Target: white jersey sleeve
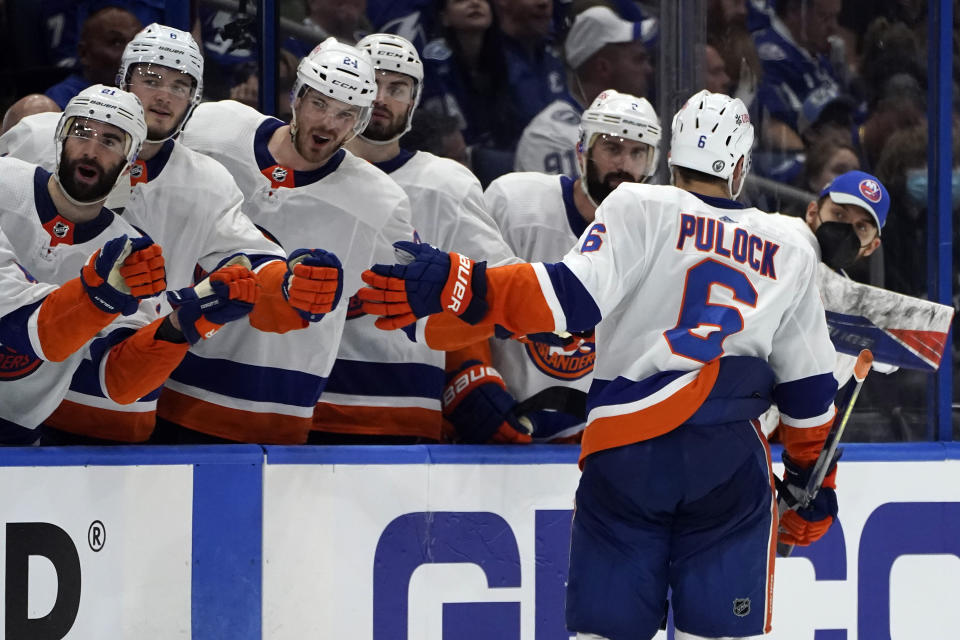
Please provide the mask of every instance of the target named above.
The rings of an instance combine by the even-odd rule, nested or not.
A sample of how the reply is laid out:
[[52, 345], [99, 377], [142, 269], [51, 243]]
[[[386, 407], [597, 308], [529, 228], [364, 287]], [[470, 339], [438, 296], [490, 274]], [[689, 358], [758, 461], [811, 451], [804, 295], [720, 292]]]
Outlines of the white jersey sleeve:
[[578, 173], [575, 149], [579, 135], [580, 113], [566, 100], [556, 100], [534, 117], [524, 130], [518, 143], [515, 159], [514, 170], [518, 172], [532, 171], [550, 174], [561, 174], [576, 178]]
[[56, 284], [38, 283], [22, 266], [16, 256], [15, 252], [6, 235], [0, 229], [0, 319], [18, 309], [40, 301], [56, 288]]
[[38, 164], [48, 171], [54, 172], [56, 167], [56, 156], [55, 133], [61, 114], [57, 112], [44, 112], [25, 117], [0, 137], [0, 156], [10, 156], [34, 164]]

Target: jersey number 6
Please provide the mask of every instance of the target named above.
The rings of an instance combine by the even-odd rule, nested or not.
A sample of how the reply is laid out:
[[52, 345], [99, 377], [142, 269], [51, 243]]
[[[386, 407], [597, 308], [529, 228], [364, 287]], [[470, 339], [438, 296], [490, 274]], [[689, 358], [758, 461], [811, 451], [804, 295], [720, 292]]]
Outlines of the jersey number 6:
[[736, 307], [709, 302], [713, 286], [720, 286], [729, 289], [734, 300], [750, 307], [756, 307], [757, 292], [747, 276], [740, 270], [712, 259], [707, 259], [688, 269], [686, 276], [684, 293], [677, 325], [663, 334], [673, 352], [678, 355], [704, 364], [724, 354], [723, 342], [729, 335], [742, 331], [744, 327], [743, 316]]

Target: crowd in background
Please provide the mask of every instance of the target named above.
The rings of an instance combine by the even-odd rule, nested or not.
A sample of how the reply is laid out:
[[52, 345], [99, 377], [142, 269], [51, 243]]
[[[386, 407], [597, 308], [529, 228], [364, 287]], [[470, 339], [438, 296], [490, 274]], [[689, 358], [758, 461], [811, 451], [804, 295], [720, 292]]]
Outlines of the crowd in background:
[[[753, 175], [815, 195], [834, 177], [854, 168], [871, 172], [889, 188], [893, 203], [880, 250], [850, 275], [856, 279], [915, 297], [927, 297], [928, 15], [924, 0], [707, 0], [705, 47], [699, 52], [703, 87], [744, 99], [759, 136], [753, 159]], [[576, 125], [583, 110], [601, 90], [612, 88], [656, 102], [658, 58], [664, 35], [659, 28], [659, 3], [627, 0], [281, 0], [277, 78], [278, 117], [289, 121], [290, 97], [298, 60], [328, 35], [352, 44], [370, 32], [394, 32], [412, 41], [423, 59], [425, 76], [420, 108], [402, 145], [455, 159], [473, 170], [485, 188], [495, 177], [518, 169], [576, 175], [576, 163], [546, 156], [540, 167], [527, 165], [520, 146], [540, 117]], [[4, 110], [24, 95], [41, 94], [4, 119], [4, 131], [27, 112], [61, 109], [82, 88], [96, 83], [113, 84], [123, 47], [142, 26], [156, 21], [192, 31], [205, 52], [204, 100], [234, 99], [254, 106], [258, 104], [255, 2], [193, 1], [190, 24], [170, 24], [159, 0], [0, 0], [5, 64], [0, 64], [0, 107]], [[883, 419], [904, 439], [924, 437], [927, 376], [905, 371], [871, 380], [860, 406], [875, 410], [863, 423]], [[750, 183], [741, 199], [762, 209], [802, 215], [804, 199], [785, 197], [762, 180]], [[636, 27], [628, 38], [618, 37], [600, 21], [594, 30], [570, 31], [573, 17], [596, 6], [605, 6]], [[954, 246], [960, 226], [960, 132], [954, 118], [952, 190]], [[960, 38], [954, 37], [953, 97], [960, 100]], [[955, 35], [960, 17], [959, 6], [953, 12]], [[866, 427], [859, 437], [872, 439]]]

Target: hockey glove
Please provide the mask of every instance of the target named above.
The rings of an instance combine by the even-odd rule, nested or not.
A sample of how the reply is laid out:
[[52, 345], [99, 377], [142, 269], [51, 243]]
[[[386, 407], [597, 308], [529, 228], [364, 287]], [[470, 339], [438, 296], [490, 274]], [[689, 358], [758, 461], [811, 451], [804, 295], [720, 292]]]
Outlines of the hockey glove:
[[155, 244], [149, 237], [138, 237], [131, 239], [124, 235], [109, 241], [92, 255], [81, 271], [81, 281], [89, 297], [98, 308], [108, 313], [119, 313], [130, 316], [137, 311], [139, 300], [157, 295], [166, 289], [164, 260], [160, 246]]
[[211, 338], [224, 324], [246, 316], [253, 308], [259, 294], [256, 277], [249, 269], [241, 265], [232, 265], [219, 268], [194, 286], [167, 293], [168, 301], [176, 311], [181, 330], [188, 342], [192, 345], [203, 339]]
[[317, 322], [327, 313], [333, 310], [339, 302], [343, 287], [343, 270], [340, 260], [332, 253], [319, 249], [298, 249], [291, 253], [287, 261], [288, 269], [283, 281], [282, 289], [284, 297], [302, 318], [310, 322]]
[[363, 304], [362, 308], [365, 313], [381, 317], [375, 323], [378, 328], [389, 330], [407, 326], [419, 318], [449, 310], [467, 323], [474, 325], [480, 322], [486, 314], [488, 307], [486, 300], [486, 262], [475, 262], [465, 256], [441, 251], [427, 244], [401, 241], [394, 244], [398, 264], [390, 265], [377, 264], [362, 274], [363, 281], [370, 286], [359, 290], [358, 295]]
[[808, 506], [802, 507], [797, 498], [805, 493], [812, 469], [800, 467], [784, 453], [783, 460], [785, 469], [783, 482], [779, 484], [778, 501], [785, 503], [786, 508], [782, 511], [778, 541], [784, 544], [806, 546], [820, 539], [827, 531], [838, 514], [838, 506], [835, 488], [836, 464], [832, 466], [824, 480], [823, 485]]
[[478, 360], [467, 360], [449, 376], [443, 395], [443, 415], [453, 426], [460, 442], [470, 444], [493, 443], [531, 443], [531, 433], [512, 412], [517, 402], [507, 390], [500, 374], [491, 366], [485, 366]]

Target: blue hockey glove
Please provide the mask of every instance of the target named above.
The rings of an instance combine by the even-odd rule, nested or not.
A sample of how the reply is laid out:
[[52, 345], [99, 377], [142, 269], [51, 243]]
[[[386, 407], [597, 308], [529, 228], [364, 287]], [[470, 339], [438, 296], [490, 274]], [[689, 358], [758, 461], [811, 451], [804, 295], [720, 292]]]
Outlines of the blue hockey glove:
[[218, 268], [194, 287], [189, 287], [167, 293], [168, 301], [176, 311], [181, 331], [188, 342], [192, 345], [203, 339], [211, 338], [224, 324], [244, 317], [252, 310], [259, 294], [256, 277], [247, 267], [237, 264]]
[[783, 460], [785, 469], [783, 482], [779, 483], [778, 500], [784, 502], [788, 508], [781, 515], [778, 542], [784, 544], [806, 546], [820, 539], [827, 531], [838, 514], [838, 505], [835, 487], [836, 462], [830, 469], [821, 488], [807, 507], [799, 507], [797, 496], [805, 493], [812, 469], [800, 467], [784, 453]]
[[501, 376], [493, 367], [483, 365], [479, 360], [468, 360], [449, 376], [443, 395], [443, 416], [452, 424], [460, 442], [471, 444], [492, 443], [531, 443], [531, 433], [513, 413], [516, 401], [506, 388]]
[[486, 300], [486, 262], [476, 262], [460, 254], [443, 252], [427, 244], [402, 241], [394, 243], [398, 263], [393, 265], [376, 264], [361, 275], [367, 286], [358, 292], [365, 313], [380, 316], [375, 325], [386, 330], [407, 326], [419, 318], [444, 311], [452, 312], [469, 324], [478, 324], [489, 310]]

